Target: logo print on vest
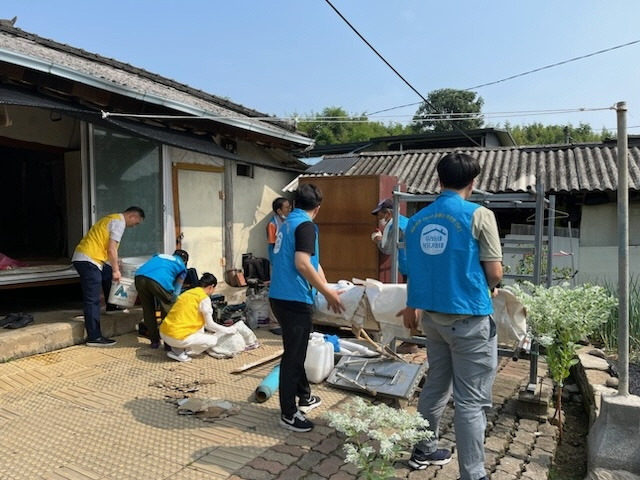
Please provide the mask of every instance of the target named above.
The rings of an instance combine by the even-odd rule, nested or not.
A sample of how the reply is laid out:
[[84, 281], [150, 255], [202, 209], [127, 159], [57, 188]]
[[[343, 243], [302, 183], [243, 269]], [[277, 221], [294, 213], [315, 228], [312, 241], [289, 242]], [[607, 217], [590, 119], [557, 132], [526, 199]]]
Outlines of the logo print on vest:
[[448, 240], [448, 232], [447, 228], [437, 224], [428, 224], [422, 229], [420, 243], [422, 251], [428, 255], [438, 255], [443, 253], [446, 248]]
[[275, 254], [279, 252], [281, 248], [283, 235], [282, 234], [281, 232], [278, 232], [274, 246], [273, 253]]

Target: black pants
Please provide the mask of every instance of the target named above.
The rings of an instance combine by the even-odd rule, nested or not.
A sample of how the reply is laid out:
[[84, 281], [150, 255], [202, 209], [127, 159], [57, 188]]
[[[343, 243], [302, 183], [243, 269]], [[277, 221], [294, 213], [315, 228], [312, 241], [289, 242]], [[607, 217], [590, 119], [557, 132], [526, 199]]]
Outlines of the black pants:
[[151, 342], [159, 342], [160, 338], [156, 316], [156, 299], [160, 307], [161, 319], [165, 318], [173, 302], [173, 293], [167, 291], [158, 283], [150, 278], [140, 275], [135, 277], [135, 284], [138, 295], [143, 311], [143, 317], [144, 323], [148, 330], [148, 335]]
[[296, 398], [308, 398], [312, 392], [305, 372], [304, 366], [309, 338], [312, 328], [312, 305], [300, 302], [271, 299], [270, 304], [280, 323], [282, 330], [282, 336], [284, 351], [280, 364], [279, 393], [281, 413], [289, 418], [298, 410]]

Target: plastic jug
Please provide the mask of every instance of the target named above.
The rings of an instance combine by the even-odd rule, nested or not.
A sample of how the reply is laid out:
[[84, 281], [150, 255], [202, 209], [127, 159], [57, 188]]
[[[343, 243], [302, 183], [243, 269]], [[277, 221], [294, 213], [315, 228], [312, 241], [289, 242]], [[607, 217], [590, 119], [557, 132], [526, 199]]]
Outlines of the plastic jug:
[[308, 342], [306, 359], [304, 365], [307, 378], [311, 383], [319, 383], [326, 379], [334, 368], [334, 351], [333, 346], [330, 342], [325, 342], [323, 338], [312, 337]]

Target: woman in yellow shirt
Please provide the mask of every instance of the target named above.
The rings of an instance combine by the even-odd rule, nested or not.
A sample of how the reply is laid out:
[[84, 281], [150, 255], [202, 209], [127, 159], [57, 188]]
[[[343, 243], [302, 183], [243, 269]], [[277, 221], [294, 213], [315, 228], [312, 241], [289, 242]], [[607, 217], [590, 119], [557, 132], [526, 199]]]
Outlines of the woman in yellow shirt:
[[215, 358], [231, 357], [245, 350], [256, 348], [259, 346], [254, 333], [241, 321], [227, 327], [216, 323], [213, 319], [213, 310], [210, 298], [217, 284], [217, 278], [212, 273], [205, 273], [198, 282], [198, 286], [186, 291], [180, 295], [160, 326], [160, 335], [163, 341], [172, 348], [167, 354], [170, 358], [182, 362], [192, 361], [190, 355], [206, 352]]

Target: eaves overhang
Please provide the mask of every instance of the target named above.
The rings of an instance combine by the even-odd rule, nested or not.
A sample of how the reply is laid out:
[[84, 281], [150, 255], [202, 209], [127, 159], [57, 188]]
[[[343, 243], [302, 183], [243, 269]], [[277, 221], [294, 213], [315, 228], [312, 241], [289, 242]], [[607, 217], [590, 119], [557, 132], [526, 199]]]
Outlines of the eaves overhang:
[[45, 73], [130, 98], [140, 101], [169, 108], [173, 110], [199, 118], [206, 118], [222, 124], [269, 137], [279, 139], [306, 147], [314, 144], [314, 140], [310, 138], [291, 132], [274, 130], [256, 120], [223, 116], [217, 115], [204, 109], [149, 93], [138, 91], [92, 75], [86, 74], [56, 63], [4, 49], [0, 49], [0, 61]]

